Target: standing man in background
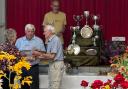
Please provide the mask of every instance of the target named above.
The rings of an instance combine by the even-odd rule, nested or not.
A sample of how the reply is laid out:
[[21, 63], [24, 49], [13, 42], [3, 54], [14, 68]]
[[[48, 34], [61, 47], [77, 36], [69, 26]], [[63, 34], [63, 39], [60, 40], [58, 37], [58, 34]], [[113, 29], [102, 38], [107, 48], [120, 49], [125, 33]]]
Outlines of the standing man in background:
[[65, 27], [67, 23], [66, 18], [66, 14], [65, 13], [60, 11], [59, 8], [60, 10], [60, 2], [57, 0], [52, 0], [51, 3], [51, 5], [52, 11], [49, 12], [45, 14], [44, 18], [43, 25], [44, 26], [48, 24], [52, 24], [55, 28], [55, 33], [60, 39], [62, 44], [64, 44], [63, 33], [65, 29]]

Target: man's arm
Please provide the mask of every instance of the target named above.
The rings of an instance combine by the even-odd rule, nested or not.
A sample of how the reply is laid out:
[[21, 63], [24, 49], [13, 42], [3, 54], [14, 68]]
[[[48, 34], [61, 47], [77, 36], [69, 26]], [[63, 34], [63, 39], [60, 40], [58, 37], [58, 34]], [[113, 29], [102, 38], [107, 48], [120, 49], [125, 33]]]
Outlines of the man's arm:
[[66, 14], [65, 13], [63, 19], [64, 17], [63, 22], [62, 32], [64, 32], [67, 24]]
[[55, 55], [57, 54], [53, 53], [47, 53], [45, 54], [41, 54], [43, 55], [39, 56], [40, 58], [50, 60], [54, 60], [55, 59]]
[[17, 39], [15, 45], [18, 50], [20, 50], [20, 47], [21, 43], [20, 39]]
[[44, 59], [54, 60], [58, 50], [59, 45], [61, 45], [61, 41], [60, 43], [59, 39], [58, 39], [52, 43], [54, 44], [52, 47], [50, 51], [50, 53], [45, 53], [45, 54], [38, 51], [34, 51], [33, 53], [37, 55], [38, 55], [39, 58]]
[[46, 53], [37, 51], [33, 51], [33, 55], [41, 59], [50, 60], [54, 60], [56, 54], [54, 53]]
[[44, 19], [42, 25], [43, 26], [45, 26], [47, 23], [47, 14], [45, 14]]

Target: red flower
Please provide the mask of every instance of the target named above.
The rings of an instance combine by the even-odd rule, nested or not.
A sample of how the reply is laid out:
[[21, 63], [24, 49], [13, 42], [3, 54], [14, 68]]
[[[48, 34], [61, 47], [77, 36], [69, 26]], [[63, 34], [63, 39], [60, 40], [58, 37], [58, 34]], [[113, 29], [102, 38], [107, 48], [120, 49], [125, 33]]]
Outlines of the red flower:
[[[116, 81], [113, 83], [113, 87], [116, 88], [117, 88], [120, 84], [123, 89], [125, 89], [126, 86], [127, 88], [127, 81], [126, 83], [125, 79], [122, 74], [120, 74], [120, 73], [116, 75], [114, 79]], [[125, 88], [123, 88], [123, 87], [124, 87]]]
[[112, 86], [114, 88], [118, 88], [118, 83], [116, 82], [114, 82]]
[[127, 54], [128, 52], [128, 46], [125, 51]]
[[83, 87], [87, 87], [88, 86], [88, 82], [84, 80], [81, 81], [81, 86]]
[[109, 79], [108, 80], [107, 82], [110, 83], [113, 81]]
[[103, 82], [100, 80], [96, 80], [92, 83], [91, 88], [96, 89], [100, 89], [101, 86], [103, 86]]
[[121, 75], [120, 73], [116, 75], [114, 79], [116, 83], [120, 84], [121, 82], [125, 81], [125, 79], [122, 74]]
[[120, 84], [123, 89], [127, 89], [128, 87], [128, 81], [124, 81]]

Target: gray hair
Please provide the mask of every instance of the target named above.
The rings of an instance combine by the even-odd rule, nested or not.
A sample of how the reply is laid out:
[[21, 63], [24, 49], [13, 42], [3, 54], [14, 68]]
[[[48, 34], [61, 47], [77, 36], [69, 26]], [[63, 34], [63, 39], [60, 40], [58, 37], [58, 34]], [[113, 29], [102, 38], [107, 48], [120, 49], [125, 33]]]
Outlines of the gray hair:
[[45, 29], [46, 28], [54, 34], [55, 34], [55, 27], [53, 25], [47, 24], [49, 25], [45, 25]]
[[27, 24], [25, 27], [25, 31], [28, 31], [26, 30], [30, 29], [34, 31], [36, 30], [34, 25], [32, 24]]
[[16, 34], [17, 34], [15, 30], [11, 28], [10, 28], [6, 30], [5, 36], [7, 41], [8, 41], [12, 38], [16, 36]]

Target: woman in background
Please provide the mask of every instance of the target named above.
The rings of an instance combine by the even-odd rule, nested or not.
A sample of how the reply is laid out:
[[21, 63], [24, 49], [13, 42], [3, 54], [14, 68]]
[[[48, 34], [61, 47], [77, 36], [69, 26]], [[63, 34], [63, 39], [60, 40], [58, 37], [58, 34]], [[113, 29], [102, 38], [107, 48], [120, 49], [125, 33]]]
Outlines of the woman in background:
[[6, 34], [5, 35], [6, 39], [5, 43], [0, 44], [0, 50], [7, 52], [10, 54], [14, 54], [12, 55], [18, 56], [19, 54], [19, 52], [15, 46], [16, 38], [17, 38], [17, 34], [15, 30], [11, 28], [10, 28], [6, 30]]
[[[6, 34], [5, 35], [6, 39], [5, 43], [0, 44], [0, 50], [6, 52], [10, 53], [8, 54], [13, 54], [14, 55], [18, 58], [20, 58], [20, 54], [18, 50], [15, 46], [15, 42], [17, 37], [17, 34], [15, 30], [11, 28], [6, 30]], [[6, 78], [2, 78], [3, 80], [3, 86], [2, 84], [3, 89], [9, 89], [9, 85], [8, 87], [9, 83], [8, 80]], [[9, 74], [8, 76], [9, 72], [10, 71], [6, 70], [6, 67], [4, 66], [5, 64], [0, 63], [2, 70], [4, 70], [6, 73], [8, 78]], [[11, 78], [11, 80], [13, 80], [15, 75], [16, 74], [12, 73]], [[14, 81], [11, 81], [12, 85]]]

